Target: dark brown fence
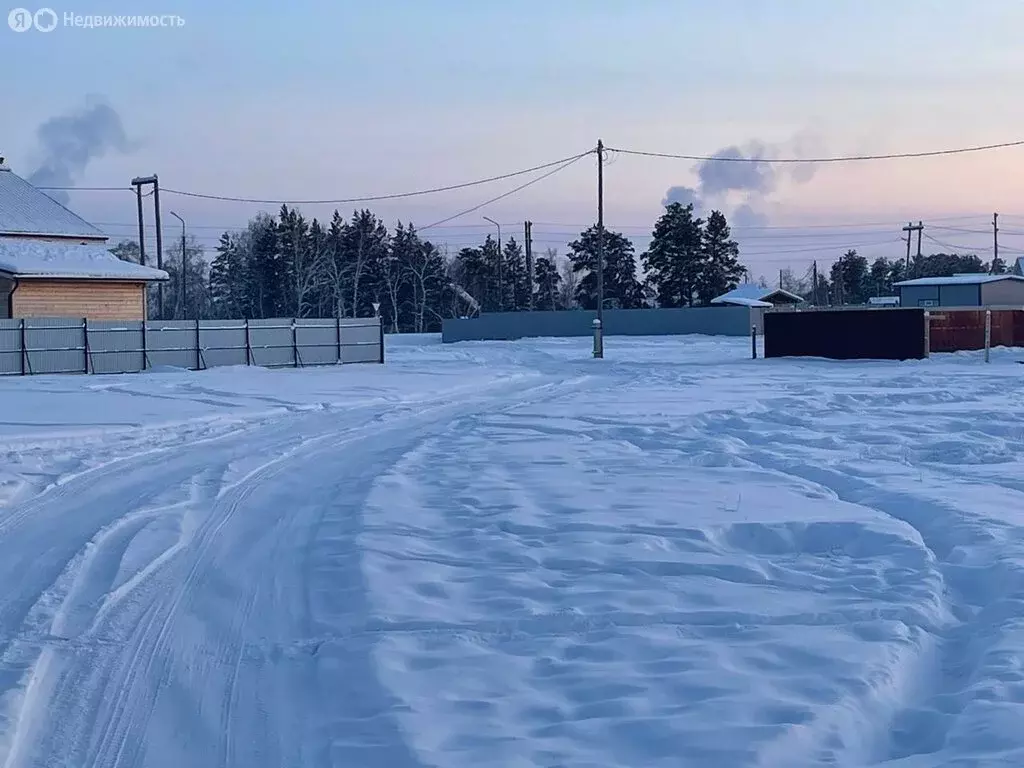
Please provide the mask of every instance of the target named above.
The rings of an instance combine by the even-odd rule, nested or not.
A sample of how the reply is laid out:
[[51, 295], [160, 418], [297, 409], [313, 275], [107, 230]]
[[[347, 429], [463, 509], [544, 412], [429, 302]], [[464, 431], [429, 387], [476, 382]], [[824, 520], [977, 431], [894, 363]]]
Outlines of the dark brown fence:
[[833, 359], [879, 359], [892, 360], [923, 359], [927, 354], [926, 347], [924, 310], [916, 308], [888, 309], [830, 309], [799, 311], [766, 311], [764, 319], [764, 343], [765, 357], [817, 357]]

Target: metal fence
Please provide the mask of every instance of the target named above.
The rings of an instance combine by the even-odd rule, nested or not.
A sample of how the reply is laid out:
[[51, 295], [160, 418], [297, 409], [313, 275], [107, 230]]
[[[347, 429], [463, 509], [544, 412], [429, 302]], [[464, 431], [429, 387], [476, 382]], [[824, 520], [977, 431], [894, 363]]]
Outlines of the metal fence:
[[[748, 335], [754, 319], [750, 308], [738, 306], [714, 306], [706, 307], [636, 309], [632, 310], [610, 309], [604, 311], [604, 336], [634, 335], [646, 336], [696, 334], [742, 336]], [[442, 325], [442, 341], [446, 343], [487, 340], [510, 340], [535, 337], [574, 337], [592, 335], [596, 311], [590, 310], [485, 313], [473, 318], [444, 319]]]
[[331, 319], [284, 319], [184, 321], [94, 321], [64, 318], [31, 318], [0, 321], [0, 375], [79, 373], [132, 373], [163, 366], [200, 370], [218, 366], [243, 365], [266, 367], [292, 367], [384, 362], [383, 329], [379, 318]]

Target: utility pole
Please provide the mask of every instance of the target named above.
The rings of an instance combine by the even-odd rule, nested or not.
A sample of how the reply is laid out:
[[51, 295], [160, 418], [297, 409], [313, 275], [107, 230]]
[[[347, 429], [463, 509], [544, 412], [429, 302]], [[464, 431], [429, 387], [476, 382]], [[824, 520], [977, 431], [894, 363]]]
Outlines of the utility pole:
[[188, 319], [187, 306], [187, 275], [186, 242], [186, 225], [184, 219], [174, 211], [168, 212], [181, 222], [182, 227], [181, 240], [181, 248], [182, 252], [181, 259], [181, 264], [180, 287], [179, 293], [181, 301], [182, 315], [182, 319]]
[[[604, 302], [604, 240], [603, 223], [604, 219], [603, 180], [603, 170], [604, 148], [603, 141], [599, 139], [597, 143], [598, 178], [597, 201], [597, 231], [597, 316], [602, 333], [604, 332], [603, 314]], [[603, 358], [603, 348], [599, 356]]]
[[534, 311], [534, 266], [532, 252], [532, 222], [527, 220], [524, 224], [524, 234], [528, 279], [528, 311]]
[[[145, 266], [144, 247], [144, 235], [141, 186], [153, 184], [153, 191], [155, 215], [157, 263], [157, 269], [162, 269], [163, 265], [162, 258], [162, 236], [158, 178], [155, 174], [147, 177], [137, 177], [131, 180], [131, 184], [136, 190], [138, 204], [140, 243], [140, 253], [141, 261]], [[163, 319], [163, 305], [164, 287], [162, 281], [158, 285], [158, 316]]]
[[993, 213], [993, 218], [992, 222], [993, 230], [993, 259], [990, 267], [990, 271], [993, 271], [998, 261], [999, 256], [998, 251], [998, 213]]
[[918, 234], [917, 256], [921, 257], [921, 233], [923, 229], [923, 225], [921, 221], [916, 226], [910, 222], [901, 230], [907, 233], [907, 240], [906, 267], [907, 277], [909, 277], [911, 260], [911, 233], [916, 231]]
[[[156, 239], [157, 263], [157, 269], [163, 270], [162, 253], [162, 235], [161, 214], [158, 177], [154, 173], [153, 178]], [[158, 285], [158, 310], [160, 318], [164, 319], [164, 283], [161, 281]]]
[[144, 231], [144, 225], [143, 206], [141, 186], [141, 181], [135, 178], [132, 182], [136, 189], [138, 216], [140, 263], [142, 266], [146, 266]]

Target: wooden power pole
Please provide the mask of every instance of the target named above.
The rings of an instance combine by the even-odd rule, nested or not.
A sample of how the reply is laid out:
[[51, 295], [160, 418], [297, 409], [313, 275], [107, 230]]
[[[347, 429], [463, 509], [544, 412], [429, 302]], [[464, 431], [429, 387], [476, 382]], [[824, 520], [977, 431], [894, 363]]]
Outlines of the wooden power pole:
[[535, 272], [532, 251], [532, 222], [527, 220], [524, 224], [524, 237], [527, 273], [528, 305], [528, 311], [534, 311], [534, 287], [535, 283], [534, 278]]
[[908, 278], [910, 273], [911, 253], [911, 248], [912, 242], [910, 233], [917, 232], [918, 236], [917, 249], [917, 254], [920, 259], [921, 253], [921, 234], [923, 230], [923, 223], [919, 221], [916, 226], [909, 222], [907, 226], [903, 227], [903, 231], [907, 233], [906, 271]]
[[993, 259], [989, 270], [993, 272], [999, 258], [998, 247], [998, 213], [993, 213], [993, 218], [992, 222], [993, 230]]

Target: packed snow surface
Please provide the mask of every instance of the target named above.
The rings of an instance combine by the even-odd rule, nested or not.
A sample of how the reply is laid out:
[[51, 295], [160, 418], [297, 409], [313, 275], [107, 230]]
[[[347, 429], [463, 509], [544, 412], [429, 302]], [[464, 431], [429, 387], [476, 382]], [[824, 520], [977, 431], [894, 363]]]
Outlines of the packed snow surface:
[[1024, 365], [1024, 351], [996, 350], [989, 365], [974, 353], [901, 363], [749, 359], [749, 342], [695, 337], [606, 339], [606, 360], [591, 360], [587, 339], [441, 345], [432, 336], [390, 341], [388, 365], [270, 371], [255, 369], [0, 379], [0, 764], [3, 768], [236, 766], [389, 768], [751, 766], [1024, 766]]

